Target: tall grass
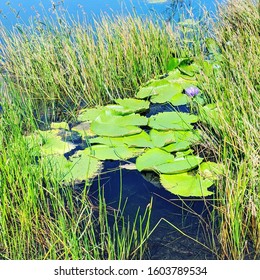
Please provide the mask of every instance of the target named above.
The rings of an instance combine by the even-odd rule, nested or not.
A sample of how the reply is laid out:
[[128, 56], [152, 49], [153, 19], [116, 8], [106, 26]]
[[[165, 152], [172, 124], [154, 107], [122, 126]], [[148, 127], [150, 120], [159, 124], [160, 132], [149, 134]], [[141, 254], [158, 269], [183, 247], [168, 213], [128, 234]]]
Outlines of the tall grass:
[[135, 220], [131, 221], [124, 217], [123, 209], [108, 209], [102, 190], [103, 186], [100, 186], [96, 202], [90, 199], [90, 187], [83, 187], [82, 192], [76, 192], [72, 186], [66, 186], [56, 180], [57, 176], [54, 169], [51, 173], [37, 160], [38, 150], [37, 145], [29, 148], [23, 137], [25, 133], [35, 128], [35, 122], [30, 104], [19, 101], [20, 95], [16, 94], [16, 103], [2, 103], [4, 113], [0, 115], [0, 215], [0, 259], [134, 259], [141, 259], [146, 245], [145, 241], [148, 236], [151, 210], [151, 205], [147, 207], [145, 213], [136, 212]]
[[228, 1], [218, 7], [217, 21], [212, 23], [215, 38], [221, 48], [223, 61], [220, 63], [221, 67], [216, 75], [209, 77], [204, 76], [202, 86], [210, 101], [218, 103], [218, 125], [215, 130], [207, 131], [209, 138], [214, 139], [209, 145], [214, 146], [225, 167], [224, 179], [217, 186], [219, 203], [218, 207], [219, 223], [219, 236], [222, 258], [233, 259], [260, 258], [260, 183], [259, 177], [260, 173], [260, 153], [259, 142], [260, 136], [259, 129], [260, 119], [259, 115], [260, 101], [259, 83], [260, 55], [259, 41], [260, 19], [256, 0], [237, 0], [235, 1]]
[[57, 113], [59, 107], [72, 113], [82, 105], [91, 106], [110, 102], [115, 98], [129, 96], [135, 92], [138, 86], [154, 76], [165, 72], [167, 62], [173, 48], [174, 43], [161, 22], [148, 19], [143, 19], [136, 16], [127, 17], [102, 15], [99, 20], [94, 21], [92, 26], [85, 21], [81, 22], [58, 15], [57, 21], [49, 18], [44, 22], [32, 23], [28, 26], [18, 26], [11, 31], [1, 26], [0, 31], [1, 42], [0, 47], [0, 69], [5, 79], [9, 78], [8, 85], [11, 81], [23, 99], [36, 101], [44, 107], [55, 108], [54, 113]]

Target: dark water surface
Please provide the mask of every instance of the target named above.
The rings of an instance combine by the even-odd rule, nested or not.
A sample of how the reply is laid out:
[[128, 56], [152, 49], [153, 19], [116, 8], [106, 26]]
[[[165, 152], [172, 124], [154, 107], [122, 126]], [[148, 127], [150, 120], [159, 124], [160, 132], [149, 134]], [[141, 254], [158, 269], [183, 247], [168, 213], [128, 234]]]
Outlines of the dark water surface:
[[[210, 225], [211, 199], [180, 198], [171, 194], [162, 188], [154, 175], [149, 173], [143, 174], [134, 170], [128, 170], [117, 168], [117, 170], [100, 176], [100, 182], [94, 181], [91, 190], [91, 194], [96, 195], [99, 183], [104, 188], [105, 196], [108, 205], [115, 208], [118, 207], [119, 196], [122, 190], [123, 201], [128, 199], [124, 214], [132, 220], [135, 215], [138, 208], [142, 214], [153, 197], [153, 207], [151, 221], [151, 227], [162, 221], [152, 235], [148, 243], [148, 253], [144, 258], [155, 259], [214, 259], [215, 257], [212, 253], [203, 246], [194, 240], [209, 245], [206, 235], [210, 233], [209, 229]], [[17, 23], [28, 23], [30, 19], [43, 15], [43, 6], [46, 14], [53, 14], [58, 9], [65, 9], [71, 16], [80, 18], [84, 15], [91, 19], [93, 15], [99, 16], [101, 12], [110, 14], [117, 13], [124, 14], [135, 11], [138, 15], [143, 16], [151, 14], [164, 16], [167, 21], [172, 13], [177, 11], [172, 0], [164, 3], [150, 4], [146, 1], [138, 0], [127, 1], [111, 0], [75, 0], [53, 1], [42, 1], [44, 5], [37, 1], [29, 0], [25, 1], [19, 0], [12, 0], [10, 1], [0, 1], [0, 19], [7, 28], [10, 28]], [[198, 1], [179, 1], [179, 10], [184, 3], [189, 7], [192, 6], [194, 10], [195, 15], [199, 16], [200, 12], [199, 5], [205, 5], [210, 11], [214, 12], [214, 1], [208, 1], [204, 0]], [[106, 161], [105, 166], [105, 171], [109, 171], [119, 166], [119, 162]], [[169, 224], [162, 220], [162, 219], [168, 220]], [[183, 111], [187, 111], [187, 108], [182, 108]]]

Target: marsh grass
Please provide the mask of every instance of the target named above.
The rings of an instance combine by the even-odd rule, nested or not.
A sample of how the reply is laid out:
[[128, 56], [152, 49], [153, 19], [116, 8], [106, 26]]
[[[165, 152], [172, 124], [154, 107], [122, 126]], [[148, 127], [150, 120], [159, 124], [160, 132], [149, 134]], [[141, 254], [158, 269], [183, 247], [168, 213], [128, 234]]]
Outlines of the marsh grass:
[[53, 169], [52, 173], [36, 159], [39, 154], [37, 145], [32, 148], [28, 146], [23, 136], [25, 132], [35, 128], [35, 121], [29, 109], [30, 105], [27, 104], [27, 112], [25, 105], [20, 102], [9, 104], [3, 104], [3, 113], [0, 119], [1, 136], [0, 141], [0, 198], [0, 259], [109, 259], [141, 259], [146, 245], [145, 240], [149, 233], [151, 206], [147, 206], [145, 213], [137, 211], [134, 220], [131, 221], [124, 217], [124, 209], [114, 209], [107, 207], [104, 195], [100, 186], [96, 206], [91, 199], [89, 187], [83, 187], [82, 192], [76, 192], [72, 186], [66, 186], [56, 180], [57, 175]]
[[153, 77], [166, 71], [166, 64], [174, 47], [174, 43], [166, 30], [162, 21], [153, 21], [148, 18], [144, 19], [136, 16], [114, 16], [102, 15], [91, 25], [85, 21], [79, 22], [64, 15], [57, 15], [56, 19], [49, 17], [32, 23], [28, 26], [18, 25], [11, 30], [7, 30], [1, 25], [0, 33], [1, 40], [0, 49], [1, 60], [0, 64], [1, 74], [8, 80], [7, 87], [11, 84], [20, 92], [22, 99], [29, 99], [38, 106], [42, 106], [41, 112], [49, 109], [53, 115], [58, 116], [60, 111], [75, 115], [75, 110], [84, 105], [89, 107], [110, 102], [115, 98], [133, 95], [140, 85]]
[[228, 1], [218, 7], [217, 21], [212, 23], [215, 38], [222, 51], [223, 61], [219, 62], [221, 66], [217, 74], [210, 77], [204, 76], [202, 84], [203, 89], [207, 94], [209, 102], [218, 102], [218, 122], [214, 129], [207, 130], [210, 140], [209, 145], [214, 148], [225, 167], [223, 180], [219, 182], [217, 190], [218, 198], [217, 209], [219, 217], [219, 236], [222, 258], [233, 259], [260, 258], [260, 214], [259, 177], [260, 173], [259, 126], [260, 121], [259, 114], [260, 103], [259, 84], [260, 55], [259, 40], [259, 13], [257, 9], [257, 1], [249, 0]]

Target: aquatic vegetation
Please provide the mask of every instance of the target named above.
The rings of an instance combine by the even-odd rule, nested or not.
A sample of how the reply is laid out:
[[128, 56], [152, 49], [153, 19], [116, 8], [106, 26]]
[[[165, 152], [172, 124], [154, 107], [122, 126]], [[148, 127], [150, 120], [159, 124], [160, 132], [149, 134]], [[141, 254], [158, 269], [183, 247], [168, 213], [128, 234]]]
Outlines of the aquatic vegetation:
[[[198, 144], [202, 140], [199, 131], [192, 126], [200, 119], [197, 115], [177, 111], [161, 112], [146, 118], [147, 111], [152, 103], [160, 104], [164, 103], [185, 104], [192, 102], [191, 98], [199, 93], [199, 88], [188, 85], [197, 83], [196, 75], [197, 67], [190, 59], [184, 58], [182, 59], [171, 59], [170, 64], [172, 70], [163, 78], [153, 79], [140, 88], [136, 94], [136, 98], [115, 99], [113, 104], [80, 110], [78, 118], [79, 124], [70, 127], [65, 123], [51, 123], [51, 130], [37, 133], [46, 137], [45, 142], [41, 143], [42, 157], [42, 164], [47, 164], [49, 169], [60, 169], [61, 181], [73, 183], [83, 181], [89, 182], [102, 170], [102, 162], [106, 160], [125, 161], [129, 159], [135, 159], [136, 164], [130, 168], [141, 172], [150, 171], [157, 173], [160, 177], [162, 186], [176, 195], [191, 196], [204, 196], [213, 194], [208, 189], [219, 178], [213, 174], [217, 167], [209, 162], [203, 164], [203, 158], [195, 155], [192, 146]], [[78, 151], [73, 142], [73, 134], [78, 135], [85, 149]], [[178, 174], [185, 174], [191, 172], [184, 177], [184, 182], [175, 183], [179, 177], [172, 176]], [[62, 149], [66, 153], [71, 153], [68, 159], [60, 155], [55, 157], [55, 154], [61, 154]], [[49, 159], [45, 154], [53, 154], [53, 160]], [[197, 188], [201, 180], [201, 191]], [[194, 183], [194, 190], [189, 191]], [[173, 175], [166, 178], [162, 175]], [[68, 142], [68, 148], [63, 148]]]

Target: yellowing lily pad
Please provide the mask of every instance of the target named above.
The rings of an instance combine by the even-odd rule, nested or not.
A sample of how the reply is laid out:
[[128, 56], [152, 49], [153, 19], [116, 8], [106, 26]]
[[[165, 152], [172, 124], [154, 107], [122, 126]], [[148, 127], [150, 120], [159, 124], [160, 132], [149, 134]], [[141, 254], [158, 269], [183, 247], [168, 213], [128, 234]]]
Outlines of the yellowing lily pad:
[[213, 192], [209, 191], [208, 188], [213, 185], [213, 181], [206, 179], [204, 179], [197, 174], [197, 175], [193, 176], [186, 173], [181, 173], [183, 174], [168, 175], [162, 174], [160, 176], [160, 181], [164, 188], [170, 192], [176, 195], [185, 196], [183, 197], [196, 196], [208, 196], [213, 194]]

